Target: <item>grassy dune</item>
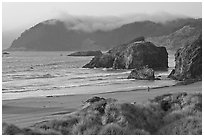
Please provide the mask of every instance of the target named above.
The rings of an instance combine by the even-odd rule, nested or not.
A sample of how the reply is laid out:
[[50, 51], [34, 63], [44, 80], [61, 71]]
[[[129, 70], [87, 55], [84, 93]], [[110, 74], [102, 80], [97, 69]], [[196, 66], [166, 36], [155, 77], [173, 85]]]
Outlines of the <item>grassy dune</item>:
[[3, 134], [7, 135], [18, 134], [23, 134], [27, 135], [34, 134], [49, 134], [53, 135], [57, 134], [72, 135], [72, 134], [77, 135], [138, 135], [159, 134], [164, 135], [175, 134], [180, 135], [191, 134], [198, 135], [202, 134], [202, 94], [188, 94], [183, 92], [181, 93], [167, 94], [159, 96], [142, 104], [136, 103], [119, 103], [117, 100], [109, 98], [110, 99], [98, 98], [94, 100], [93, 98], [84, 104], [84, 107], [72, 114], [64, 117], [60, 119], [51, 120], [39, 123], [37, 123], [31, 127], [27, 128], [18, 128], [17, 126], [3, 123]]

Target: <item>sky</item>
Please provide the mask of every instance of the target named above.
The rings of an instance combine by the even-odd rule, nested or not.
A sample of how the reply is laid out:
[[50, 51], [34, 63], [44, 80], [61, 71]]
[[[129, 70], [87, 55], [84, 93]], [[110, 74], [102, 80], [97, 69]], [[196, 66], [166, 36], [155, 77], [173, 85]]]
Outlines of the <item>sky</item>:
[[2, 30], [5, 31], [22, 28], [23, 29], [31, 26], [45, 20], [53, 18], [57, 18], [66, 14], [70, 15], [79, 16], [95, 16], [99, 17], [110, 16], [115, 16], [119, 17], [131, 14], [146, 14], [167, 13], [175, 15], [182, 15], [197, 18], [202, 17], [202, 2], [186, 2], [182, 3], [174, 2], [169, 3], [165, 2], [164, 3], [158, 2], [152, 2], [154, 3], [147, 2], [141, 3], [143, 2], [130, 2], [126, 3], [120, 2], [103, 2], [105, 3], [98, 2], [94, 3], [88, 2], [81, 3], [61, 2], [58, 3], [54, 2], [31, 2], [27, 3], [19, 2], [8, 2], [10, 3], [3, 2], [2, 7]]

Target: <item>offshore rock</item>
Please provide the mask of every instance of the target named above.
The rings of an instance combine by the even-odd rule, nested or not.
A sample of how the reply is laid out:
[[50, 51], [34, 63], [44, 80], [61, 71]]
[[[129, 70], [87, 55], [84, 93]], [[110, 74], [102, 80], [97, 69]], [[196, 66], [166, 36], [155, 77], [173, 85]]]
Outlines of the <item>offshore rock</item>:
[[128, 75], [128, 79], [132, 79], [147, 80], [154, 80], [155, 78], [154, 74], [154, 70], [152, 68], [144, 67], [145, 68], [136, 69], [132, 70], [129, 76]]
[[98, 56], [102, 55], [102, 52], [98, 50], [99, 51], [81, 51], [72, 53], [67, 56]]
[[100, 56], [95, 56], [89, 63], [82, 67], [85, 68], [111, 68], [113, 64], [114, 58], [114, 57], [109, 54], [104, 54]]
[[98, 68], [102, 67], [105, 68], [109, 68], [111, 67], [115, 69], [130, 69], [139, 68], [143, 67], [147, 65], [151, 68], [154, 69], [164, 69], [168, 68], [168, 54], [165, 47], [158, 47], [153, 44], [154, 43], [144, 41], [144, 37], [139, 37], [126, 44], [118, 45], [120, 46], [115, 47], [107, 52], [107, 53], [101, 56], [94, 57], [90, 62], [83, 67], [88, 68], [94, 68], [94, 67]]

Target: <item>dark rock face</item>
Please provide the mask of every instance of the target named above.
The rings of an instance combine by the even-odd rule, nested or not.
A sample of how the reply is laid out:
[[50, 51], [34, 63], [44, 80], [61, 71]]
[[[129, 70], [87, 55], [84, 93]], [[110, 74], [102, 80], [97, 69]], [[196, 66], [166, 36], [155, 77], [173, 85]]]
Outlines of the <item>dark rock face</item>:
[[137, 68], [131, 71], [130, 75], [129, 73], [128, 79], [132, 79], [147, 80], [154, 80], [155, 78], [154, 74], [154, 70], [150, 68], [146, 67], [143, 68], [139, 69], [137, 69]]
[[102, 55], [102, 52], [100, 51], [79, 51], [81, 52], [77, 52], [69, 54], [68, 56], [98, 56]]
[[132, 43], [127, 45], [127, 47], [119, 53], [119, 55], [115, 58], [113, 66], [113, 68], [118, 69], [130, 69], [137, 68], [139, 67], [148, 65], [149, 67], [154, 69], [163, 68], [168, 68], [168, 54], [165, 48], [163, 47], [156, 47], [153, 43], [149, 42], [134, 42]]
[[109, 54], [104, 54], [100, 56], [95, 56], [89, 63], [82, 67], [85, 68], [95, 68], [93, 67], [100, 68], [111, 68], [113, 64], [114, 58], [114, 57]]
[[202, 79], [202, 36], [200, 35], [198, 39], [191, 43], [186, 45], [185, 47], [181, 48], [176, 52], [175, 57], [175, 61], [176, 63], [175, 68], [169, 76], [170, 78], [178, 80], [196, 79], [198, 80]]
[[153, 44], [153, 43], [144, 41], [144, 37], [139, 37], [126, 44], [123, 44], [119, 46], [115, 47], [107, 52], [108, 53], [99, 57], [96, 57], [91, 60], [91, 62], [84, 66], [85, 68], [102, 67], [108, 68], [111, 67], [115, 69], [130, 69], [139, 68], [147, 65], [151, 68], [156, 69], [164, 69], [168, 68], [168, 54], [165, 47], [158, 47]]
[[138, 37], [125, 44], [122, 44], [118, 46], [114, 47], [107, 52], [114, 56], [118, 56], [120, 53], [122, 51], [126, 49], [128, 44], [134, 43], [138, 43], [145, 42], [145, 40], [144, 36], [139, 36], [141, 37]]

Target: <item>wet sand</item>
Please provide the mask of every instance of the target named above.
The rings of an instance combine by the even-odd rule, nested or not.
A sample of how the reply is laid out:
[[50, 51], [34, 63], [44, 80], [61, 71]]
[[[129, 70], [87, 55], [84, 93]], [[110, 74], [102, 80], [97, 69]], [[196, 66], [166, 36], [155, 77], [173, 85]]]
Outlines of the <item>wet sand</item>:
[[28, 98], [9, 100], [3, 100], [2, 103], [2, 122], [5, 122], [14, 124], [20, 127], [26, 127], [31, 126], [36, 123], [39, 122], [52, 119], [59, 118], [63, 117], [66, 114], [68, 114], [81, 108], [82, 104], [82, 101], [85, 101], [93, 96], [98, 96], [106, 98], [113, 98], [117, 99], [120, 103], [129, 102], [139, 102], [141, 103], [160, 95], [168, 93], [176, 93], [180, 92], [195, 93], [201, 93], [202, 91], [202, 82], [197, 82], [192, 84], [186, 85], [179, 85], [170, 87], [166, 87], [154, 89], [150, 89], [150, 93], [146, 90], [141, 90], [121, 91], [109, 93], [97, 94], [91, 94], [87, 95], [83, 94], [77, 95], [62, 96], [48, 97]]

